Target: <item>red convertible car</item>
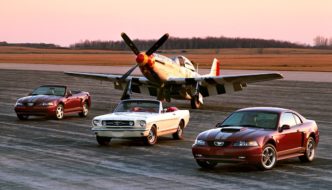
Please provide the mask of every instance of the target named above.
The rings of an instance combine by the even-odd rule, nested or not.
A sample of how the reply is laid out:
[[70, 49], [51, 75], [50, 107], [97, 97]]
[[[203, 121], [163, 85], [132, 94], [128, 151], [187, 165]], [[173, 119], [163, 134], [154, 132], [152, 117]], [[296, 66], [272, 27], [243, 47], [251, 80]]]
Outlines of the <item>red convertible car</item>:
[[50, 116], [54, 117], [58, 119], [62, 119], [66, 113], [78, 113], [82, 117], [87, 117], [91, 103], [91, 99], [88, 92], [78, 91], [71, 91], [68, 87], [64, 86], [56, 85], [45, 85], [37, 88], [31, 93], [28, 96], [18, 99], [15, 106], [15, 110], [17, 117], [21, 120], [26, 120], [30, 115], [43, 116]]
[[319, 132], [316, 122], [305, 118], [297, 112], [288, 109], [267, 107], [255, 107], [237, 110], [228, 117], [222, 123], [218, 123], [215, 129], [211, 129], [203, 132], [198, 135], [192, 148], [193, 155], [198, 165], [203, 168], [212, 168], [221, 162], [241, 162], [253, 164], [264, 170], [272, 169], [278, 160], [281, 160], [294, 157], [298, 157], [302, 162], [310, 162], [314, 160], [316, 148], [319, 141]]

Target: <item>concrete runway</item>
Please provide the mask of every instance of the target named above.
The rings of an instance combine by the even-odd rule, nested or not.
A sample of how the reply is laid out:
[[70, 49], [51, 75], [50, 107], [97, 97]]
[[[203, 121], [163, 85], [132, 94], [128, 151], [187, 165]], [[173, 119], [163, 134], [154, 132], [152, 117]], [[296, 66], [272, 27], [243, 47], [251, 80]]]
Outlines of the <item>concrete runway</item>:
[[[71, 77], [65, 75], [61, 72], [24, 70], [12, 70], [0, 69], [0, 190], [11, 189], [330, 189], [332, 185], [332, 113], [332, 83], [326, 82], [291, 81], [281, 80], [258, 83], [250, 85], [243, 91], [235, 93], [206, 98], [205, 104], [201, 110], [191, 110], [191, 120], [185, 131], [185, 140], [177, 141], [168, 136], [160, 138], [158, 144], [152, 147], [146, 147], [140, 141], [114, 140], [109, 147], [99, 147], [90, 128], [91, 119], [95, 116], [107, 113], [115, 106], [122, 93], [113, 89], [111, 83]], [[316, 120], [319, 126], [321, 138], [317, 151], [317, 156], [314, 162], [303, 164], [297, 159], [293, 159], [282, 161], [271, 171], [259, 171], [254, 167], [245, 165], [221, 164], [214, 170], [210, 171], [200, 169], [196, 164], [191, 153], [191, 147], [198, 133], [207, 129], [212, 128], [232, 111], [248, 106], [273, 106], [284, 107], [297, 110], [307, 118]], [[18, 120], [13, 109], [17, 98], [24, 96], [34, 88], [44, 84], [67, 84], [73, 89], [78, 89], [89, 91], [92, 96], [92, 106], [89, 117], [82, 119], [75, 115], [71, 115], [60, 121], [36, 117], [23, 121]], [[182, 109], [190, 109], [189, 102], [183, 101], [173, 101], [172, 104]], [[149, 97], [133, 94], [135, 98]]]

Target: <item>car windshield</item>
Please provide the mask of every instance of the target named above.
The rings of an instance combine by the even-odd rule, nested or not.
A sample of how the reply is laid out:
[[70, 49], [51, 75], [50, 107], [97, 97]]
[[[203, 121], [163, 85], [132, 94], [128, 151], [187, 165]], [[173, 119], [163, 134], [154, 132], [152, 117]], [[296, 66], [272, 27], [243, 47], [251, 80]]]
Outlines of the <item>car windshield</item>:
[[159, 102], [151, 101], [123, 101], [117, 106], [114, 112], [144, 112], [159, 113]]
[[219, 125], [220, 127], [235, 126], [240, 126], [251, 127], [269, 129], [275, 129], [277, 125], [278, 117], [278, 113], [262, 111], [240, 111], [232, 114], [227, 118], [225, 119], [221, 125]]
[[32, 95], [48, 95], [59, 96], [63, 96], [65, 95], [65, 91], [66, 91], [65, 87], [51, 86], [42, 86], [34, 90], [31, 94]]

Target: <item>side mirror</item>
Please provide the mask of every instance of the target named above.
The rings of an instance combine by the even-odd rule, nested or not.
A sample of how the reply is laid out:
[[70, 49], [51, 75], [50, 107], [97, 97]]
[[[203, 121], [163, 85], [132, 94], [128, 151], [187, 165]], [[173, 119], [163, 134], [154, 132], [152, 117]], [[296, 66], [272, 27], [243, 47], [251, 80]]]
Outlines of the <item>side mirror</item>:
[[68, 97], [72, 96], [72, 93], [71, 92], [67, 92], [66, 97]]
[[31, 96], [32, 94], [32, 92], [28, 93], [28, 96]]
[[162, 109], [161, 113], [166, 113], [167, 112], [167, 108], [163, 108], [165, 109]]
[[286, 125], [284, 125], [279, 128], [279, 132], [281, 132], [285, 130], [290, 129], [290, 126], [285, 124]]

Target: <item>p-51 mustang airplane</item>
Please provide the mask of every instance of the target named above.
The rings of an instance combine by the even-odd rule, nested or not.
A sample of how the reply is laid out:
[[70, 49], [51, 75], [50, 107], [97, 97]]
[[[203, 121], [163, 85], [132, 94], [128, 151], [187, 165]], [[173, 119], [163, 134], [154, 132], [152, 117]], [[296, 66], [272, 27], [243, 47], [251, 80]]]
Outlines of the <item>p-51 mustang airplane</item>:
[[[129, 99], [132, 92], [137, 93], [142, 93], [157, 97], [158, 100], [164, 100], [169, 101], [172, 99], [180, 99], [191, 100], [191, 107], [195, 109], [199, 108], [203, 102], [203, 97], [239, 91], [249, 83], [283, 78], [281, 74], [277, 73], [248, 74], [246, 75], [228, 75], [220, 76], [220, 64], [218, 60], [214, 58], [210, 73], [206, 75], [201, 75], [197, 73], [191, 61], [183, 56], [178, 56], [171, 58], [155, 53], [158, 48], [162, 46], [169, 36], [168, 34], [163, 35], [147, 52], [140, 52], [131, 39], [123, 32], [121, 35], [126, 44], [129, 46], [136, 56], [136, 64], [123, 75], [101, 74], [93, 73], [71, 72], [66, 72], [66, 74], [74, 76], [90, 78], [114, 82], [115, 89], [124, 90], [121, 99]], [[130, 76], [136, 67], [139, 67], [144, 76], [138, 77]]]

